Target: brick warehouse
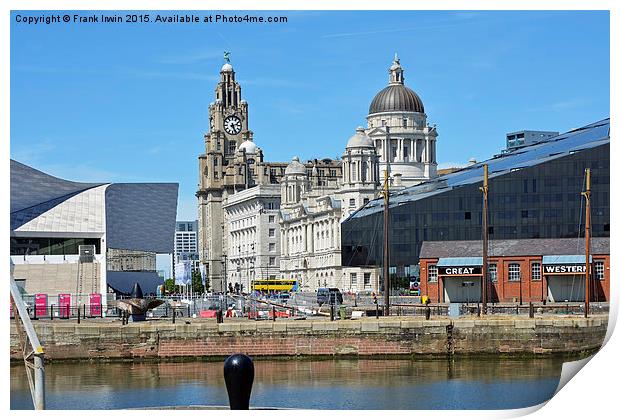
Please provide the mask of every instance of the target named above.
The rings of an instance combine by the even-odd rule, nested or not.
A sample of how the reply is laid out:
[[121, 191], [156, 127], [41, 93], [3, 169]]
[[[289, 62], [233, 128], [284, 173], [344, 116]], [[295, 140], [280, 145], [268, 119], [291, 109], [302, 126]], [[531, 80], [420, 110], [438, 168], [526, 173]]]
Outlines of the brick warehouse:
[[[494, 240], [489, 242], [488, 294], [490, 302], [584, 302], [585, 284], [585, 260], [584, 251], [585, 243], [583, 238], [564, 238], [560, 239]], [[446, 303], [455, 302], [480, 302], [481, 295], [482, 241], [425, 241], [420, 252], [420, 289], [422, 294], [428, 296], [432, 302]], [[591, 288], [590, 295], [592, 301], [609, 301], [610, 281], [610, 251], [609, 238], [591, 238]]]

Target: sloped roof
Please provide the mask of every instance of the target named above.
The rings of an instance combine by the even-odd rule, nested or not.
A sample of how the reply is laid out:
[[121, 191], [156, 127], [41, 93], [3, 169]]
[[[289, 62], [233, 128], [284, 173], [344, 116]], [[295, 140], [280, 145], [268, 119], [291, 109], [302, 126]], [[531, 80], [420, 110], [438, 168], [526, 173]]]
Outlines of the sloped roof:
[[54, 177], [11, 159], [10, 164], [10, 182], [11, 188], [10, 193], [11, 231], [35, 218], [68, 199], [84, 191], [105, 184], [103, 183], [85, 183], [69, 181]]
[[[564, 157], [581, 150], [593, 148], [609, 143], [610, 121], [608, 118], [542, 141], [493, 158], [467, 167], [452, 173], [443, 175], [422, 183], [402, 190], [390, 195], [390, 207], [395, 207], [401, 204], [422, 199], [437, 194], [464, 186], [481, 182], [483, 178], [483, 165], [488, 163], [489, 171], [489, 178], [501, 176], [514, 171], [534, 166], [552, 160]], [[383, 199], [374, 199], [348, 218], [356, 218], [383, 211]]]
[[[489, 256], [494, 257], [549, 255], [579, 255], [585, 253], [585, 238], [562, 238], [560, 239], [530, 239], [496, 240], [489, 241]], [[419, 258], [474, 257], [482, 257], [482, 240], [476, 241], [425, 241], [422, 245]], [[610, 254], [610, 238], [597, 237], [591, 239], [591, 254]]]

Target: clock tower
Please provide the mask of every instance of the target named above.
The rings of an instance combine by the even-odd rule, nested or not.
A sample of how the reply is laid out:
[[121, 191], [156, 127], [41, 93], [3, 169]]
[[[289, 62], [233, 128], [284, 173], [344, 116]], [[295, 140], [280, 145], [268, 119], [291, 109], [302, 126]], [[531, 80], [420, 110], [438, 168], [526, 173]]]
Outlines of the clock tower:
[[225, 273], [225, 254], [227, 235], [222, 205], [228, 196], [248, 185], [247, 181], [240, 182], [235, 171], [235, 161], [245, 157], [245, 151], [238, 149], [241, 144], [252, 144], [253, 134], [248, 128], [248, 104], [241, 96], [241, 88], [235, 77], [235, 72], [226, 52], [225, 57], [226, 62], [220, 70], [220, 80], [215, 89], [215, 101], [209, 105], [209, 132], [204, 135], [205, 153], [199, 156], [199, 181], [197, 193], [199, 227], [198, 231], [200, 263], [205, 266], [205, 272], [214, 291], [222, 291], [226, 288]]

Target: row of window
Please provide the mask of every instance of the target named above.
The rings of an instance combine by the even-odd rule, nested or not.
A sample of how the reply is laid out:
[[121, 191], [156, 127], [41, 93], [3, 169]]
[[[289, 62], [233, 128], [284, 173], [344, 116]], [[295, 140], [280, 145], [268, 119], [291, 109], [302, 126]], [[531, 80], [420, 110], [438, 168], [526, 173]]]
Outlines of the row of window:
[[[521, 281], [521, 264], [517, 263], [508, 263], [508, 281]], [[532, 281], [540, 281], [542, 278], [541, 262], [533, 262], [531, 265], [531, 270], [530, 272]], [[600, 281], [604, 281], [604, 261], [594, 261], [594, 278]], [[438, 278], [438, 270], [436, 265], [428, 265], [428, 282], [437, 282]], [[490, 263], [488, 267], [488, 277], [490, 281], [497, 282], [497, 263]]]
[[[371, 285], [371, 273], [363, 273], [363, 278], [364, 288]], [[350, 282], [351, 287], [356, 287], [357, 285], [357, 273], [350, 273]]]

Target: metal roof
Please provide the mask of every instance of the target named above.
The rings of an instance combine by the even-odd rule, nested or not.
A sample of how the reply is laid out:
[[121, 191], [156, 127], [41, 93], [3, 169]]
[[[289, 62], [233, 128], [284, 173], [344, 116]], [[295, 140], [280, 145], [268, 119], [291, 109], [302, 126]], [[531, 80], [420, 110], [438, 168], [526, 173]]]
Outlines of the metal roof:
[[13, 230], [32, 220], [70, 198], [84, 191], [104, 184], [102, 183], [85, 183], [69, 181], [51, 176], [33, 168], [11, 159], [10, 164], [10, 195], [11, 229]]
[[400, 111], [411, 112], [424, 113], [424, 106], [419, 96], [412, 89], [400, 84], [395, 85], [389, 85], [378, 93], [374, 98], [369, 108], [369, 114], [384, 112]]
[[[542, 265], [566, 264], [585, 264], [585, 255], [552, 255], [550, 256], [543, 256], [542, 261]], [[590, 262], [592, 262], [592, 255], [590, 255]]]
[[[583, 150], [609, 144], [610, 120], [608, 118], [542, 141], [492, 158], [452, 173], [443, 175], [433, 179], [405, 189], [390, 195], [390, 208], [457, 188], [481, 182], [483, 177], [483, 165], [488, 163], [489, 171], [489, 178], [502, 176], [513, 171], [534, 166], [552, 160], [558, 159]], [[383, 199], [374, 199], [349, 217], [357, 218], [383, 211]]]
[[[559, 238], [557, 239], [530, 239], [496, 240], [489, 240], [489, 257], [528, 256], [575, 255], [585, 252], [585, 240], [581, 238]], [[481, 257], [482, 253], [482, 240], [477, 241], [425, 241], [422, 245], [419, 258]], [[610, 238], [597, 237], [591, 239], [591, 253], [595, 255], [606, 255], [610, 253]]]
[[482, 266], [482, 257], [448, 257], [444, 258], [440, 258], [435, 266], [439, 267], [451, 267], [474, 266]]

